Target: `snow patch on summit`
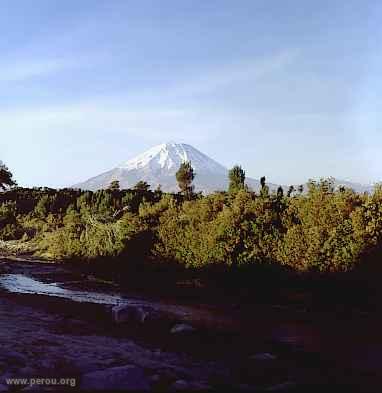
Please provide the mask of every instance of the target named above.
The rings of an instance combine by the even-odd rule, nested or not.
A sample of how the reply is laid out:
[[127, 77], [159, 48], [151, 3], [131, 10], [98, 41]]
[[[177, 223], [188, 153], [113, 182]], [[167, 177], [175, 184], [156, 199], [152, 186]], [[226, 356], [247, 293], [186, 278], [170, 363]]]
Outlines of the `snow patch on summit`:
[[227, 173], [227, 169], [218, 163], [191, 146], [190, 145], [170, 142], [155, 146], [147, 151], [128, 161], [119, 165], [118, 168], [125, 170], [138, 170], [148, 168], [155, 171], [156, 170], [167, 171], [171, 174], [176, 172], [182, 162], [190, 161], [194, 169], [197, 173], [214, 173], [223, 175]]

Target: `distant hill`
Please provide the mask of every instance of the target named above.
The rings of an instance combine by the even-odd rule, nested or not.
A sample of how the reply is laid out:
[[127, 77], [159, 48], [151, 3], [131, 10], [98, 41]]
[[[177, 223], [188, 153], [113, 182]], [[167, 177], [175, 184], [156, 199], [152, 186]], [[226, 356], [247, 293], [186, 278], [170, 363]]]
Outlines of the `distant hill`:
[[374, 186], [375, 185], [367, 185], [359, 183], [347, 181], [345, 180], [335, 179], [335, 187], [337, 188], [341, 186], [348, 188], [350, 188], [359, 193], [367, 192], [369, 193], [373, 192]]
[[[344, 180], [333, 178], [334, 187], [335, 189], [339, 189], [340, 187], [344, 187], [350, 189], [351, 189], [358, 193], [362, 193], [366, 192], [368, 193], [372, 193], [374, 188], [374, 185], [368, 185], [355, 182], [352, 182]], [[308, 183], [304, 183], [306, 184], [303, 184], [305, 193], [308, 189]], [[300, 185], [294, 185], [295, 190], [297, 190], [299, 186]], [[286, 190], [290, 187], [288, 186], [283, 186], [285, 191]], [[314, 179], [312, 180], [319, 181], [319, 179], [318, 179]]]

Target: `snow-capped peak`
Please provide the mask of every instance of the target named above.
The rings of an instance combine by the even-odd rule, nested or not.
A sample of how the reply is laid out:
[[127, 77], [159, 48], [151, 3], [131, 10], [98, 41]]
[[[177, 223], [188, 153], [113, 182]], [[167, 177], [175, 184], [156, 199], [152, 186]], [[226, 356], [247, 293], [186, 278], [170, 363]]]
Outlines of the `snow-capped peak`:
[[118, 168], [126, 170], [137, 170], [147, 168], [156, 171], [166, 171], [169, 175], [176, 172], [182, 162], [190, 161], [196, 173], [205, 173], [226, 174], [227, 169], [218, 163], [191, 146], [187, 144], [168, 142], [153, 147], [145, 152], [130, 160], [119, 165]]

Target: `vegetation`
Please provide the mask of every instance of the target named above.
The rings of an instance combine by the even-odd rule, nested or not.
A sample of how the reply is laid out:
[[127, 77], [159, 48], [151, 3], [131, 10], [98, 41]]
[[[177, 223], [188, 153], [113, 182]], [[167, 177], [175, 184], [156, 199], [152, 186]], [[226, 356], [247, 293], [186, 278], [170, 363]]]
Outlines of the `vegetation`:
[[194, 171], [192, 167], [191, 162], [188, 161], [181, 164], [179, 169], [176, 174], [176, 178], [178, 183], [179, 188], [186, 199], [191, 199], [193, 192], [194, 188], [192, 184], [193, 181], [195, 176]]
[[113, 191], [117, 191], [120, 190], [120, 184], [118, 180], [114, 180], [110, 183], [109, 188], [109, 189]]
[[245, 172], [241, 167], [241, 166], [236, 165], [230, 170], [228, 175], [229, 177], [229, 187], [228, 192], [232, 193], [236, 192], [245, 187]]
[[[331, 179], [324, 179], [318, 182], [309, 181], [306, 192], [296, 192], [292, 186], [286, 194], [281, 187], [275, 192], [270, 192], [263, 177], [260, 192], [255, 192], [244, 187], [245, 172], [238, 166], [230, 171], [230, 192], [218, 192], [205, 196], [193, 196], [192, 182], [194, 174], [190, 163], [184, 163], [178, 171], [177, 178], [181, 190], [179, 194], [164, 193], [159, 189], [152, 191], [147, 183], [141, 182], [131, 189], [121, 190], [116, 181], [107, 189], [94, 192], [71, 189], [56, 190], [47, 188], [37, 188], [29, 189], [14, 187], [0, 194], [0, 241], [16, 240], [32, 245], [38, 254], [52, 259], [94, 261], [100, 258], [109, 258], [122, 261], [120, 266], [160, 265], [166, 262], [176, 266], [195, 269], [212, 268], [229, 270], [251, 266], [277, 266], [303, 272], [340, 272], [351, 271], [371, 260], [380, 252], [382, 245], [382, 186], [377, 186], [372, 194], [358, 194], [349, 189], [335, 189]], [[2, 176], [2, 184], [14, 184], [9, 174], [7, 180]]]
[[0, 160], [0, 189], [4, 190], [8, 187], [11, 187], [16, 185], [15, 180], [14, 182], [12, 174], [9, 170]]

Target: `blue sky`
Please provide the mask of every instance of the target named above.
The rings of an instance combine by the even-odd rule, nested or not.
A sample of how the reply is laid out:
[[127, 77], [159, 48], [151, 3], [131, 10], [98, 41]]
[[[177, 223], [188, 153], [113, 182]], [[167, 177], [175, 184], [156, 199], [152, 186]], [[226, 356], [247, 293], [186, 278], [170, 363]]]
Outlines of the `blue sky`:
[[70, 185], [109, 169], [156, 144], [171, 140], [189, 143], [228, 167], [239, 162], [251, 178], [266, 175], [270, 181], [286, 184], [303, 182], [311, 177], [330, 176], [361, 182], [382, 181], [382, 50], [382, 3], [377, 1], [197, 1], [68, 0], [64, 1], [38, 0], [2, 0], [0, 13], [0, 157], [11, 169], [21, 186], [46, 185], [56, 187]]

